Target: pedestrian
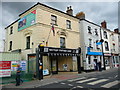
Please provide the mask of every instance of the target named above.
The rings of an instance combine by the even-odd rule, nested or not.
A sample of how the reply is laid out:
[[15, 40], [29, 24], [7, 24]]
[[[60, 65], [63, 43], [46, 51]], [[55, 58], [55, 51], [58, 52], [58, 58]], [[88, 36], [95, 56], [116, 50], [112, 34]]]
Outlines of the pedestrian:
[[94, 61], [93, 60], [94, 70], [95, 72], [97, 70], [96, 66], [96, 62]]
[[16, 78], [16, 86], [19, 86], [20, 85], [20, 81], [23, 82], [23, 81], [24, 80], [20, 79], [22, 68], [21, 69], [20, 64], [17, 65]]
[[99, 71], [102, 71], [101, 66], [101, 61], [98, 62], [99, 66]]

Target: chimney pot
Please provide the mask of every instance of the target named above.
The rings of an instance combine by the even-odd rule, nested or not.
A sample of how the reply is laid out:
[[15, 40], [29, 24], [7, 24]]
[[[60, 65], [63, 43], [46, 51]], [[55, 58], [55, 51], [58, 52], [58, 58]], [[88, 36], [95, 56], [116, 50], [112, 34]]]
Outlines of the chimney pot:
[[73, 11], [71, 7], [72, 6], [68, 7], [67, 6], [67, 10], [66, 13], [70, 15], [73, 15]]
[[69, 7], [67, 7], [67, 10], [69, 10]]

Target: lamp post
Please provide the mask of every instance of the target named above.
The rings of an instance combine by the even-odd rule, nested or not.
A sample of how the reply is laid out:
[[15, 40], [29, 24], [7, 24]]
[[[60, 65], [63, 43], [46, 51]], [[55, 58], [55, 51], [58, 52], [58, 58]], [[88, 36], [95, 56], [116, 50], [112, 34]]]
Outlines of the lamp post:
[[37, 76], [39, 80], [43, 79], [43, 60], [42, 62], [43, 57], [43, 53], [44, 45], [40, 44], [39, 43], [38, 48], [36, 52], [36, 60], [37, 64], [36, 62], [37, 70]]
[[101, 41], [100, 39], [102, 51], [103, 61], [104, 68], [102, 69], [106, 70], [105, 60], [104, 56], [103, 45], [104, 40], [102, 38], [101, 26], [100, 29], [100, 35]]

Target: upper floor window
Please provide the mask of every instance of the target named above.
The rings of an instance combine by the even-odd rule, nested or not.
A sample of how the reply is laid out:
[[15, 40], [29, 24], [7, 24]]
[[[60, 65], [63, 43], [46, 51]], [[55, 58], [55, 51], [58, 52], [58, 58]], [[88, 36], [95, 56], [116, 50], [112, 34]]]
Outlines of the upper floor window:
[[30, 36], [29, 36], [27, 37], [26, 38], [26, 49], [30, 49]]
[[92, 34], [91, 29], [90, 25], [89, 27], [88, 25], [88, 33]]
[[70, 20], [66, 20], [66, 25], [67, 29], [71, 29], [71, 21]]
[[92, 47], [92, 39], [89, 39], [89, 47]]
[[113, 51], [115, 51], [115, 44], [113, 44]]
[[10, 41], [9, 46], [9, 50], [12, 50], [12, 41]]
[[51, 15], [51, 24], [56, 25], [57, 25], [57, 16]]
[[10, 34], [13, 34], [13, 26], [11, 26], [10, 29]]
[[[96, 45], [96, 49], [100, 49], [97, 44]], [[100, 40], [96, 40], [96, 43], [100, 42], [98, 41]]]
[[105, 50], [108, 51], [109, 51], [109, 48], [108, 43], [109, 42], [105, 41]]
[[107, 39], [108, 37], [107, 38], [107, 33], [108, 32], [104, 31], [104, 38]]
[[98, 32], [96, 28], [95, 30], [95, 35], [99, 36], [98, 35]]
[[65, 48], [65, 38], [64, 37], [60, 37], [60, 48]]

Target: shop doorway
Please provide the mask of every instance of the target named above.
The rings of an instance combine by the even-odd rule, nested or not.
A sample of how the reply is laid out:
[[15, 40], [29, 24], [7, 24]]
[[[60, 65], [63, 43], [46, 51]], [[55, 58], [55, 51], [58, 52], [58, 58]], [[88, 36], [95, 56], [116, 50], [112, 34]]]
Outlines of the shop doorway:
[[52, 57], [54, 56], [50, 56], [51, 68], [51, 69], [52, 74], [58, 74], [58, 60], [56, 56]]

